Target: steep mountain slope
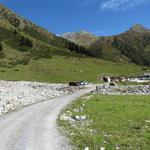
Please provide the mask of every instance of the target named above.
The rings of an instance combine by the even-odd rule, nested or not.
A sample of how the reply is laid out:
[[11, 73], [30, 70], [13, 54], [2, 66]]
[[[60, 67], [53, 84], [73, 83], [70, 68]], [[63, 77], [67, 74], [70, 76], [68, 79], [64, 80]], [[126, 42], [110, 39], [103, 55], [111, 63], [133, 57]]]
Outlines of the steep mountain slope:
[[[73, 36], [67, 36], [67, 39], [71, 38], [71, 40], [76, 41], [76, 43], [85, 43], [81, 45], [86, 45], [87, 48], [94, 52], [95, 56], [109, 60], [115, 61], [117, 62], [124, 61], [133, 62], [140, 65], [146, 65], [150, 66], [150, 30], [138, 24], [136, 24], [127, 31], [121, 34], [114, 36], [106, 37], [108, 36], [102, 37], [96, 37], [91, 40], [91, 42], [88, 41], [90, 40], [82, 37], [85, 37], [81, 34], [75, 33], [71, 35]], [[87, 35], [90, 35], [90, 33], [87, 33]], [[66, 39], [66, 36], [62, 36], [65, 37]], [[83, 41], [84, 38], [84, 42]]]
[[[17, 15], [2, 5], [0, 5], [0, 53], [0, 57], [7, 58], [9, 63], [13, 63], [9, 59], [13, 59], [8, 56], [10, 52], [12, 57], [14, 53], [15, 55], [14, 54], [15, 60], [17, 56], [23, 55], [23, 62], [25, 54], [28, 57], [25, 57], [27, 63], [30, 58], [48, 58], [53, 56], [54, 55], [62, 55], [66, 56], [71, 55], [77, 55], [76, 53], [86, 54], [87, 55], [91, 55], [88, 49], [87, 51], [86, 48], [79, 46], [76, 44], [61, 37], [57, 37], [55, 34], [51, 33], [44, 29], [36, 25], [20, 16]], [[22, 57], [21, 60], [19, 58], [19, 64], [22, 60]]]
[[131, 28], [131, 29], [126, 32], [114, 37], [113, 45], [120, 50], [122, 54], [126, 55], [128, 57], [134, 62], [141, 65], [146, 65], [150, 66], [150, 30], [147, 29], [140, 25], [136, 25]]

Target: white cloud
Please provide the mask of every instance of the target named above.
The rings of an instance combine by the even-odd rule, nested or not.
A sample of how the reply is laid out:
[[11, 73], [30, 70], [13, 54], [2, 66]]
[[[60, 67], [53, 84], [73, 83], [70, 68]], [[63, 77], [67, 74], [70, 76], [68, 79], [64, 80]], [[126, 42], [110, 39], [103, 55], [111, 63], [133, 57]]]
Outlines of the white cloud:
[[94, 4], [98, 6], [99, 8], [100, 6], [100, 10], [114, 11], [118, 11], [123, 10], [130, 9], [137, 6], [149, 1], [150, 0], [76, 0], [76, 1], [80, 6], [85, 7], [89, 7], [89, 6]]
[[100, 9], [103, 10], [107, 10], [116, 11], [129, 9], [137, 6], [141, 4], [146, 2], [148, 0], [108, 0], [106, 1], [102, 3], [101, 2]]

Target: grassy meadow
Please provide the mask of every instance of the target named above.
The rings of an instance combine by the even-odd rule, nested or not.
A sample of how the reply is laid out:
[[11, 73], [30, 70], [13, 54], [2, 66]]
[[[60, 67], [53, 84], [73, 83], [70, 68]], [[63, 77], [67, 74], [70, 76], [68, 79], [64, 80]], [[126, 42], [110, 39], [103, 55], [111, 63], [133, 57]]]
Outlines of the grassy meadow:
[[27, 80], [32, 81], [49, 82], [53, 82], [66, 83], [73, 80], [86, 80], [90, 82], [94, 82], [95, 83], [100, 81], [100, 77], [106, 75], [131, 75], [140, 74], [143, 72], [142, 67], [138, 66], [134, 64], [124, 63], [116, 63], [109, 61], [87, 57], [81, 56], [83, 57], [65, 56], [53, 56], [50, 58], [42, 58], [35, 60], [34, 59], [30, 60], [27, 64], [20, 64], [12, 66], [10, 65], [5, 66], [3, 65], [8, 63], [7, 62], [7, 58], [6, 60], [2, 59], [1, 62], [3, 64], [0, 68], [0, 80]]
[[75, 121], [71, 123], [66, 120], [58, 120], [59, 125], [65, 129], [67, 135], [71, 140], [71, 145], [75, 145], [76, 149], [82, 150], [87, 147], [91, 150], [100, 150], [100, 148], [104, 148], [107, 150], [149, 150], [150, 146], [150, 96], [146, 96], [126, 95], [127, 96], [119, 95], [89, 95], [81, 98], [74, 102], [65, 109], [62, 113], [69, 115], [73, 118], [78, 115], [79, 116], [85, 115], [87, 116], [86, 120], [80, 121]]

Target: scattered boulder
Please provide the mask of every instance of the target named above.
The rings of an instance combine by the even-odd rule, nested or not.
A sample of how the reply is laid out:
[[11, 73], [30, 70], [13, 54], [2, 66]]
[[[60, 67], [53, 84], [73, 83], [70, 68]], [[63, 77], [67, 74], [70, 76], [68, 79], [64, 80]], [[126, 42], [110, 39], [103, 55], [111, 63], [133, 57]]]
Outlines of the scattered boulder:
[[86, 115], [80, 115], [82, 116], [77, 115], [76, 117], [75, 115], [75, 120], [80, 121], [85, 121], [87, 119]]
[[87, 147], [83, 150], [89, 150], [89, 147]]

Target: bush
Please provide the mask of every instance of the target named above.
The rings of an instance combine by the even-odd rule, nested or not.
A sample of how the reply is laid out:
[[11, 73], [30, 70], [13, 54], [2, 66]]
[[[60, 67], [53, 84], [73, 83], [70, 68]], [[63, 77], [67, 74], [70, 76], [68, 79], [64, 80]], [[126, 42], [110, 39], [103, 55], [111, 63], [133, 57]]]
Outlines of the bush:
[[3, 49], [1, 42], [0, 45], [0, 51], [4, 50]]
[[32, 48], [33, 46], [32, 41], [29, 40], [29, 39], [22, 36], [21, 37], [20, 42], [20, 46], [26, 46]]

